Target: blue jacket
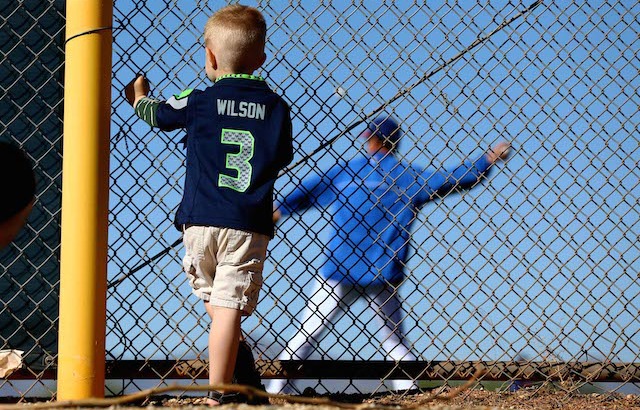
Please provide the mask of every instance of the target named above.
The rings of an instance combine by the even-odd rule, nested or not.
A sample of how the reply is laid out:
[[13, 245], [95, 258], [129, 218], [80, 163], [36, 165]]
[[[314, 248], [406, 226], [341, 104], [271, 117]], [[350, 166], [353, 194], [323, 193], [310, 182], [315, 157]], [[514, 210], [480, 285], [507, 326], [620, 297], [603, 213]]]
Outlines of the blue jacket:
[[403, 267], [408, 255], [411, 227], [422, 205], [454, 188], [467, 188], [478, 182], [482, 174], [489, 170], [490, 164], [484, 155], [472, 162], [466, 161], [455, 169], [428, 170], [423, 172], [397, 159], [392, 154], [384, 155], [379, 153], [371, 157], [360, 157], [343, 164], [338, 164], [325, 173], [307, 178], [297, 188], [277, 204], [283, 216], [312, 207], [326, 207], [331, 215], [331, 238], [324, 250], [326, 261], [320, 269], [321, 276], [342, 282], [363, 285], [378, 283], [398, 284], [404, 277]]

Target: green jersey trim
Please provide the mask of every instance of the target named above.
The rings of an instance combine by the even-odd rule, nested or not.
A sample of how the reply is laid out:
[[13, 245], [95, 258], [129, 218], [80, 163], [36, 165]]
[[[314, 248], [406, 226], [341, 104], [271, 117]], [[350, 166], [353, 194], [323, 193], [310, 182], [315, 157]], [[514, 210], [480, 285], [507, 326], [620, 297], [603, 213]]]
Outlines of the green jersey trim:
[[236, 78], [252, 80], [261, 81], [265, 81], [263, 77], [249, 74], [226, 74], [217, 78], [216, 81], [217, 82], [223, 79], [228, 78]]
[[175, 99], [178, 100], [188, 97], [193, 91], [195, 89], [185, 89], [185, 90], [180, 93], [181, 94], [174, 95]]

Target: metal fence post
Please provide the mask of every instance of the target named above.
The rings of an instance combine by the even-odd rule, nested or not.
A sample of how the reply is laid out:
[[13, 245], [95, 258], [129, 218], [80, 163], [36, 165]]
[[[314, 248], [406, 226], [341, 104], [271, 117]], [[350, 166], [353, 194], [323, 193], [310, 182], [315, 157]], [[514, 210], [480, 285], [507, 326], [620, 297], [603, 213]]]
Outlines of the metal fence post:
[[110, 123], [111, 27], [113, 8], [112, 1], [68, 0], [67, 5], [67, 25], [65, 95], [62, 217], [60, 330], [58, 385], [58, 400], [104, 397], [107, 249], [107, 236], [109, 177], [109, 127]]

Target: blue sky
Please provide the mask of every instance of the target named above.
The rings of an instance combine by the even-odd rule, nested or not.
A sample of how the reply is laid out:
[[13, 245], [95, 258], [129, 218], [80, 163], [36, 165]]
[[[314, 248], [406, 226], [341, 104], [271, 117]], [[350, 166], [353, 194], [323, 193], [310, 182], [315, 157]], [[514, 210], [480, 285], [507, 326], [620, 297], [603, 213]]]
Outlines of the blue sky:
[[[630, 0], [597, 6], [586, 4], [543, 4], [389, 106], [386, 110], [402, 120], [405, 135], [398, 151], [418, 168], [455, 164], [503, 139], [513, 142], [514, 156], [479, 187], [426, 205], [414, 225], [413, 252], [407, 266], [408, 281], [400, 287], [415, 353], [425, 360], [510, 359], [520, 354], [533, 358], [581, 359], [584, 352], [616, 361], [638, 361], [640, 325], [639, 247], [639, 93], [640, 5]], [[529, 4], [500, 1], [464, 5], [440, 1], [421, 6], [405, 2], [364, 1], [356, 3], [306, 1], [293, 7], [288, 1], [246, 2], [263, 9], [269, 28], [268, 61], [259, 73], [292, 104], [296, 152], [295, 161], [387, 101]], [[120, 91], [136, 72], [147, 73], [155, 96], [166, 98], [188, 87], [206, 87], [200, 32], [209, 14], [226, 2], [167, 1], [145, 2], [143, 11], [136, 10], [136, 2], [117, 0], [116, 4], [113, 72], [112, 159], [109, 279], [114, 279], [174, 242], [180, 234], [170, 225], [181, 194], [183, 152], [177, 144], [182, 134], [156, 132], [134, 118]], [[110, 291], [107, 346], [112, 356], [162, 358], [195, 357], [206, 345], [206, 321], [200, 320], [203, 309], [186, 284], [181, 269], [181, 245]], [[244, 326], [269, 358], [278, 353], [295, 328], [321, 258], [321, 248], [328, 234], [322, 209], [283, 220], [273, 241], [258, 314], [246, 320]], [[336, 325], [341, 337], [329, 336], [320, 346], [329, 357], [339, 357], [348, 341], [347, 355], [381, 360], [375, 336], [365, 329], [360, 303]], [[277, 190], [286, 194], [307, 174], [362, 154], [357, 129], [277, 181]], [[339, 85], [348, 92], [342, 99], [334, 92]]]

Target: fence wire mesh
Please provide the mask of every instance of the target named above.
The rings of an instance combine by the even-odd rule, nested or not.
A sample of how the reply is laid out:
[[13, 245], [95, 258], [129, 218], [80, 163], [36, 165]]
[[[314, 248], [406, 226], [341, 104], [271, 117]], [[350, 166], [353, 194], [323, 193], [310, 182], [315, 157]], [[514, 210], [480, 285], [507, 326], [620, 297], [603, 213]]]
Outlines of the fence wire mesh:
[[[42, 380], [43, 373], [54, 366], [57, 340], [62, 148], [62, 107], [64, 50], [64, 1], [4, 1], [0, 2], [0, 48], [1, 52], [0, 73], [0, 140], [21, 147], [33, 163], [37, 184], [36, 201], [27, 225], [13, 243], [0, 251], [0, 350], [18, 349], [24, 352], [26, 377], [33, 379], [18, 386], [13, 381], [0, 378], [0, 397], [32, 395], [51, 396], [55, 391], [50, 384]], [[2, 201], [6, 200], [12, 192], [2, 192]], [[1, 178], [12, 178], [9, 174]]]
[[[566, 392], [588, 389], [637, 389], [640, 345], [639, 216], [639, 167], [640, 5], [634, 1], [578, 2], [545, 2], [422, 82], [415, 83], [531, 4], [507, 1], [474, 2], [262, 1], [248, 3], [262, 9], [268, 24], [267, 61], [258, 73], [292, 104], [296, 166], [276, 181], [277, 195], [287, 195], [309, 175], [363, 155], [362, 126], [340, 135], [381, 105], [402, 123], [403, 135], [397, 156], [421, 169], [455, 165], [503, 140], [513, 143], [513, 156], [480, 184], [469, 191], [458, 191], [427, 203], [415, 217], [411, 230], [411, 251], [404, 265], [407, 277], [395, 290], [401, 305], [401, 321], [411, 353], [405, 357], [425, 363], [448, 362], [452, 367], [429, 378], [448, 383], [467, 371], [469, 363], [518, 363], [522, 366], [494, 377], [503, 388], [518, 378], [561, 381]], [[115, 0], [114, 13], [111, 182], [107, 314], [107, 359], [113, 363], [133, 361], [140, 367], [106, 386], [113, 395], [170, 382], [186, 361], [206, 358], [208, 323], [201, 301], [192, 296], [182, 270], [180, 234], [173, 226], [173, 216], [181, 197], [185, 161], [180, 134], [154, 131], [136, 119], [121, 90], [139, 72], [150, 79], [154, 96], [165, 99], [187, 88], [206, 88], [202, 31], [207, 18], [227, 2], [176, 0], [146, 2]], [[282, 219], [270, 247], [258, 312], [243, 321], [244, 332], [260, 362], [277, 359], [305, 321], [303, 311], [313, 297], [331, 229], [330, 213], [323, 207]], [[368, 299], [356, 296], [314, 342], [309, 361], [369, 363], [390, 359]], [[337, 380], [313, 377], [290, 385], [299, 391], [309, 386], [318, 391], [379, 391], [396, 386], [386, 374], [375, 375], [374, 380]], [[30, 264], [31, 280], [47, 278], [41, 265], [16, 247], [14, 256], [3, 259], [3, 277], [11, 284], [15, 261]], [[532, 364], [598, 363], [591, 373], [550, 375]], [[59, 154], [59, 134], [30, 133], [46, 143], [30, 152], [40, 167], [46, 160], [37, 150]], [[32, 296], [23, 285], [3, 291], [3, 316], [10, 314], [9, 301]], [[614, 387], [596, 384], [611, 364], [618, 365]], [[40, 181], [41, 190], [59, 190], [59, 169]], [[10, 60], [13, 48], [3, 46], [3, 72], [15, 71]], [[40, 242], [44, 228], [32, 218], [27, 229]], [[24, 118], [24, 105], [14, 103], [3, 84], [4, 99], [16, 106], [15, 118]], [[48, 227], [60, 214], [54, 206], [40, 222]], [[57, 296], [57, 276], [39, 291]], [[206, 370], [187, 373], [194, 383], [206, 382]], [[8, 14], [25, 12], [26, 2], [4, 7]], [[7, 379], [0, 388], [29, 394]], [[306, 155], [333, 138], [334, 142], [307, 159]], [[9, 19], [4, 19], [2, 32], [14, 36]], [[395, 374], [400, 379], [422, 378], [414, 372]], [[57, 245], [51, 245], [47, 263], [57, 254]], [[37, 298], [29, 310], [43, 312]], [[10, 122], [3, 119], [3, 134], [10, 133]], [[11, 339], [3, 334], [2, 344], [12, 348]], [[52, 330], [58, 316], [47, 314]], [[55, 112], [59, 100], [42, 112]], [[52, 13], [58, 2], [50, 2], [46, 12]], [[416, 85], [397, 99], [396, 93]]]

